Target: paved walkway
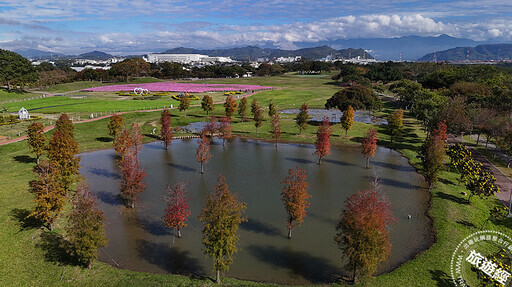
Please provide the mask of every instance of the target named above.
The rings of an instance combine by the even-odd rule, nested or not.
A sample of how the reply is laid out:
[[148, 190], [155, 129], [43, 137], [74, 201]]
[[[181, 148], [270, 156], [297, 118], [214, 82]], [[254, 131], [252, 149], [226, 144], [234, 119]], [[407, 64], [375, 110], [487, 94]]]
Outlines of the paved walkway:
[[[165, 109], [163, 108], [159, 109], [143, 110], [131, 111], [127, 111], [114, 113], [90, 119], [79, 121], [73, 121], [74, 124], [77, 124], [91, 122], [100, 120], [111, 117], [112, 115], [117, 114], [121, 115], [123, 114], [132, 113], [153, 112], [158, 111], [162, 111]], [[25, 135], [23, 136], [11, 139], [6, 141], [0, 142], [0, 146], [24, 140], [29, 136]], [[237, 99], [239, 99], [251, 96], [261, 91], [257, 91], [257, 92], [250, 93], [242, 96]], [[56, 127], [53, 125], [44, 128], [44, 132], [46, 132], [51, 130]], [[214, 102], [214, 104], [222, 104], [226, 102], [224, 101], [220, 101], [222, 102]], [[197, 107], [202, 105], [198, 104], [196, 105], [192, 105], [189, 107]], [[175, 106], [171, 108], [165, 108], [168, 109], [176, 109], [179, 107]]]
[[[484, 156], [477, 151], [474, 147], [468, 145], [466, 146], [473, 156], [474, 160], [482, 164], [484, 169], [490, 172], [496, 179], [496, 184], [500, 189], [500, 193], [497, 193], [496, 196], [504, 205], [508, 207], [510, 199], [512, 188], [512, 180], [504, 174], [492, 163]], [[447, 141], [452, 144], [458, 142], [460, 142], [460, 138], [456, 138], [450, 137]]]

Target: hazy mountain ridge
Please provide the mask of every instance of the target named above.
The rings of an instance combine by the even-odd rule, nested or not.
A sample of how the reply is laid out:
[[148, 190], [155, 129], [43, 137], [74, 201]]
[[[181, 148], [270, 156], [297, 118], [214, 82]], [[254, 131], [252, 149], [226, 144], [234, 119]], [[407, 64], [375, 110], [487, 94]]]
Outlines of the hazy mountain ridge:
[[[474, 47], [458, 47], [442, 51], [435, 52], [437, 61], [466, 61], [464, 60], [476, 61], [508, 60], [512, 59], [512, 44], [489, 44], [485, 45], [478, 45]], [[434, 61], [434, 53], [429, 53], [418, 59], [418, 61]]]

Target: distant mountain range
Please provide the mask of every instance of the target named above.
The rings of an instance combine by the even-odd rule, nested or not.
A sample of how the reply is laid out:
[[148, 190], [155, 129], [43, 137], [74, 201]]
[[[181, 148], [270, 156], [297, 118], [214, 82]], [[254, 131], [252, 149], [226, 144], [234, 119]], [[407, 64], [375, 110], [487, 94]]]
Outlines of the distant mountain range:
[[326, 45], [325, 46], [306, 48], [295, 50], [286, 50], [271, 48], [262, 48], [254, 46], [240, 47], [237, 48], [223, 49], [201, 50], [181, 47], [164, 51], [163, 54], [203, 54], [216, 57], [219, 56], [230, 57], [236, 60], [255, 60], [258, 58], [267, 58], [271, 59], [281, 57], [292, 57], [299, 56], [311, 60], [317, 60], [325, 57], [329, 55], [345, 57], [344, 58], [361, 56], [369, 59], [373, 59], [373, 57], [362, 49], [352, 49], [336, 50]]
[[[475, 47], [458, 47], [442, 51], [439, 51], [435, 53], [437, 61], [463, 61], [468, 60], [472, 61], [476, 60], [479, 61], [502, 60], [508, 60], [512, 59], [512, 44], [489, 44], [487, 45], [478, 45]], [[434, 53], [430, 53], [418, 59], [418, 61], [433, 61], [434, 57]]]
[[89, 52], [75, 56], [76, 55], [67, 55], [59, 53], [49, 52], [39, 50], [35, 49], [27, 49], [23, 50], [15, 50], [15, 52], [26, 58], [37, 59], [52, 59], [63, 58], [76, 59], [80, 58], [81, 59], [102, 60], [106, 60], [110, 58], [115, 57], [113, 55], [98, 51]]
[[[476, 47], [470, 51], [470, 59], [511, 58], [505, 45], [496, 51], [486, 48], [489, 45], [499, 45], [495, 43], [478, 42], [470, 39], [456, 38], [446, 35], [441, 35], [436, 37], [407, 36], [396, 38], [376, 38], [342, 39], [312, 43], [300, 42], [293, 43], [300, 49], [294, 50], [286, 50], [275, 48], [263, 48], [255, 46], [218, 48], [219, 49], [199, 49], [179, 47], [167, 50], [161, 53], [172, 53], [205, 54], [211, 56], [223, 56], [238, 60], [255, 60], [259, 58], [267, 58], [300, 56], [312, 60], [323, 58], [329, 55], [346, 57], [356, 57], [375, 58], [382, 61], [393, 60], [399, 60], [401, 55], [401, 60], [422, 60], [433, 59], [433, 53], [438, 50], [437, 57], [440, 61], [444, 60], [441, 51], [453, 49], [457, 47]], [[103, 52], [95, 51], [75, 56], [71, 56], [32, 49], [14, 51], [27, 58], [50, 58], [73, 59], [79, 58], [86, 59], [106, 59], [113, 56]], [[445, 59], [456, 60], [464, 60], [466, 53], [458, 53], [457, 58], [453, 55]], [[143, 55], [132, 55], [128, 58], [141, 57]]]

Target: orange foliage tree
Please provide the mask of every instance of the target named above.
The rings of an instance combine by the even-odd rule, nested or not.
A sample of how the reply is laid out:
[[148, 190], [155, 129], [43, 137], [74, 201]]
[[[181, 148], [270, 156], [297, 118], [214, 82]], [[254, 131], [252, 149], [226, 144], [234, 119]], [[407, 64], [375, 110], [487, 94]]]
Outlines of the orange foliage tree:
[[271, 131], [272, 137], [275, 143], [276, 148], [281, 137], [281, 133], [280, 120], [279, 114], [276, 113], [276, 114], [271, 117], [271, 124], [272, 128]]
[[237, 111], [237, 104], [232, 96], [228, 96], [224, 104], [225, 110], [225, 115], [231, 119], [232, 115]]
[[382, 196], [377, 188], [370, 188], [362, 191], [358, 191], [347, 199], [345, 207], [342, 211], [339, 222], [336, 227], [337, 233], [334, 238], [339, 247], [344, 253], [344, 257], [348, 258], [347, 269], [353, 272], [353, 279], [356, 283], [359, 276], [367, 276], [375, 272], [378, 263], [387, 259], [390, 253], [391, 247], [387, 227], [394, 219], [391, 212], [389, 201]]
[[341, 125], [342, 129], [344, 129], [346, 133], [346, 138], [348, 135], [348, 130], [350, 130], [354, 122], [354, 110], [350, 104], [347, 109], [343, 112], [343, 114], [341, 118]]
[[170, 228], [175, 228], [178, 234], [178, 238], [181, 238], [181, 229], [187, 226], [186, 222], [189, 215], [190, 215], [189, 200], [187, 193], [185, 189], [185, 182], [181, 181], [172, 188], [168, 184], [166, 187], [167, 196], [166, 197], [167, 207], [164, 214], [163, 219], [166, 226]]
[[209, 151], [209, 141], [206, 137], [204, 133], [201, 133], [201, 137], [198, 141], [198, 146], [196, 152], [196, 158], [197, 162], [199, 162], [201, 166], [201, 174], [205, 173], [204, 172], [203, 167], [206, 162], [210, 159], [211, 155]]
[[39, 164], [39, 160], [40, 156], [44, 154], [45, 151], [46, 137], [44, 134], [44, 126], [42, 123], [36, 122], [28, 125], [27, 132], [28, 136], [27, 141], [29, 147], [36, 156], [36, 163]]
[[363, 154], [366, 158], [366, 164], [365, 168], [369, 169], [369, 159], [374, 156], [377, 148], [377, 132], [378, 131], [373, 128], [369, 128], [367, 132], [365, 137], [363, 138], [362, 143], [362, 152]]
[[69, 130], [58, 130], [53, 133], [48, 146], [48, 156], [50, 163], [56, 170], [58, 175], [58, 179], [63, 188], [68, 191], [73, 183], [77, 180], [80, 159], [77, 155], [79, 151], [78, 144], [73, 137]]
[[315, 155], [319, 157], [318, 165], [319, 164], [320, 166], [322, 158], [330, 154], [330, 136], [332, 132], [332, 128], [331, 128], [329, 119], [325, 116], [324, 118], [318, 129], [317, 134], [317, 138], [315, 144]]
[[280, 183], [284, 184], [282, 195], [282, 200], [285, 206], [285, 209], [288, 214], [288, 219], [287, 223], [288, 231], [288, 238], [291, 238], [292, 229], [297, 225], [298, 227], [303, 221], [306, 216], [306, 209], [310, 204], [307, 200], [312, 196], [307, 191], [309, 185], [306, 179], [306, 171], [298, 167], [295, 169], [289, 169], [288, 176]]
[[171, 123], [171, 115], [168, 109], [166, 109], [162, 112], [160, 121], [161, 125], [161, 130], [160, 134], [161, 140], [163, 141], [166, 151], [168, 147], [172, 140], [174, 132], [170, 127]]
[[110, 135], [115, 138], [122, 130], [124, 127], [124, 119], [121, 115], [115, 114], [110, 117], [110, 121], [107, 125], [109, 131], [109, 135]]
[[53, 167], [51, 163], [44, 161], [33, 169], [38, 179], [30, 182], [31, 191], [34, 193], [35, 197], [34, 201], [36, 205], [31, 215], [39, 220], [51, 231], [53, 231], [53, 224], [58, 215], [61, 213], [65, 203], [66, 197], [66, 189], [64, 189], [59, 180], [59, 175], [57, 169]]

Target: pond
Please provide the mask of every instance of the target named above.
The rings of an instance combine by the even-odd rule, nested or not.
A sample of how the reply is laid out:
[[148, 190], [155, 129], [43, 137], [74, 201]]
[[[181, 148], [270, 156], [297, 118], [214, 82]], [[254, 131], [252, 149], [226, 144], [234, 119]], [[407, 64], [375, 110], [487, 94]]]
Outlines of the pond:
[[[112, 265], [131, 270], [159, 273], [176, 273], [194, 276], [211, 276], [214, 271], [212, 261], [202, 253], [201, 236], [201, 225], [197, 218], [207, 195], [212, 192], [219, 174], [223, 174], [231, 191], [238, 193], [240, 199], [247, 203], [248, 222], [241, 225], [238, 232], [240, 249], [226, 276], [248, 280], [294, 284], [323, 283], [333, 282], [348, 274], [345, 270], [341, 252], [334, 243], [335, 227], [346, 198], [359, 189], [364, 189], [375, 173], [379, 175], [383, 192], [391, 201], [393, 213], [397, 220], [389, 227], [392, 249], [390, 259], [379, 266], [379, 272], [386, 272], [395, 268], [432, 244], [430, 222], [426, 215], [429, 197], [423, 177], [416, 172], [401, 154], [380, 146], [371, 162], [372, 169], [365, 169], [365, 160], [358, 147], [333, 147], [332, 153], [318, 166], [312, 145], [298, 144], [280, 144], [277, 150], [272, 143], [236, 138], [223, 147], [220, 139], [215, 139], [211, 147], [212, 157], [205, 167], [205, 175], [199, 174], [199, 165], [195, 160], [196, 139], [174, 140], [167, 152], [160, 142], [146, 144], [140, 154], [140, 160], [147, 173], [147, 189], [140, 195], [135, 209], [126, 209], [118, 198], [120, 174], [115, 164], [113, 150], [104, 150], [82, 154], [80, 173], [87, 178], [91, 189], [98, 197], [97, 205], [107, 217], [107, 234], [110, 244], [99, 251], [99, 259]], [[311, 204], [303, 224], [294, 230], [292, 239], [287, 239], [286, 214], [281, 199], [282, 181], [290, 168], [298, 167], [305, 168], [310, 186]], [[173, 232], [163, 226], [161, 217], [165, 208], [164, 194], [166, 184], [173, 185], [182, 179], [187, 181], [190, 200], [191, 213], [187, 227], [182, 230], [182, 239], [175, 237]]]
[[[341, 122], [341, 117], [344, 113], [337, 109], [329, 109], [331, 110], [323, 109], [308, 109], [308, 113], [311, 117], [310, 121], [316, 121], [321, 122], [324, 117], [328, 117], [331, 123], [337, 123]], [[365, 110], [356, 110], [354, 113], [354, 121], [368, 124], [387, 125], [387, 120], [373, 116], [372, 116], [370, 112]], [[298, 114], [300, 109], [284, 109], [279, 111], [279, 113], [290, 114]]]

